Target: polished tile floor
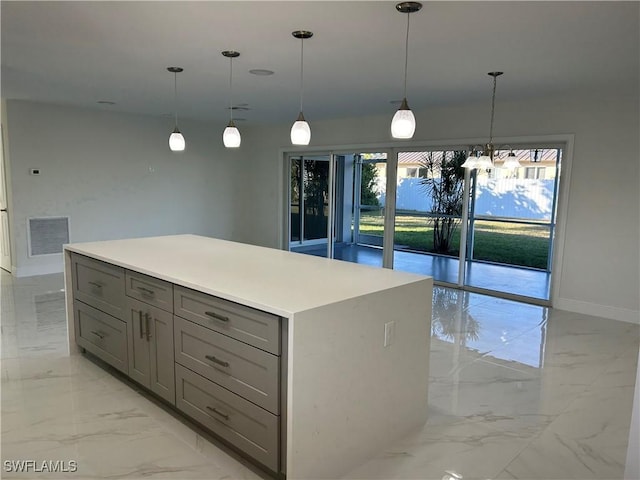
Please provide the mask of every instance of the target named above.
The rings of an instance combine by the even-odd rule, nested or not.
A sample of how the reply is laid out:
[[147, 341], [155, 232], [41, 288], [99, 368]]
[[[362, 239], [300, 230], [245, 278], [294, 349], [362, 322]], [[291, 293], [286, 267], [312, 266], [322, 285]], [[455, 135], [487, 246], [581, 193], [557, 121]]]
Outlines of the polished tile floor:
[[[438, 287], [434, 289], [433, 331], [430, 364], [429, 419], [424, 427], [348, 474], [346, 478], [463, 479], [622, 479], [625, 471], [639, 346], [639, 326]], [[234, 455], [195, 432], [159, 405], [80, 355], [67, 356], [63, 276], [53, 275], [16, 279], [4, 273], [1, 277], [2, 387], [2, 478], [155, 478], [248, 479], [261, 478], [263, 474]], [[77, 461], [77, 473], [15, 473], [7, 471], [7, 461], [28, 460]]]

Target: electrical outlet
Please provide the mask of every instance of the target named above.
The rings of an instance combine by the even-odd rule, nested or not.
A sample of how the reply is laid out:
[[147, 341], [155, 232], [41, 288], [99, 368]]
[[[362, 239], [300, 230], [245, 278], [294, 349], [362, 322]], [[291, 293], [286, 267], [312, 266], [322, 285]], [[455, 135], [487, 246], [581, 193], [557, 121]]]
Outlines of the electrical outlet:
[[385, 323], [384, 338], [384, 347], [387, 347], [391, 345], [395, 340], [395, 324], [394, 320], [389, 322]]

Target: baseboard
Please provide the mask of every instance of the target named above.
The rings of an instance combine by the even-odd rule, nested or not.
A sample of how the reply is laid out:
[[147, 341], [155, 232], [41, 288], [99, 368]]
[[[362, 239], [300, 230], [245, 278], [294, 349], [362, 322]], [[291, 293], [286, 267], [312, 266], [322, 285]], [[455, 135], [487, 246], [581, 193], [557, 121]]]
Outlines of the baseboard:
[[62, 262], [59, 264], [39, 265], [33, 266], [26, 266], [22, 267], [14, 268], [13, 272], [16, 277], [27, 277], [39, 275], [44, 275], [58, 273], [63, 273], [63, 267]]
[[640, 311], [596, 304], [571, 299], [561, 298], [557, 298], [553, 303], [554, 308], [588, 315], [601, 317], [636, 324], [640, 324]]

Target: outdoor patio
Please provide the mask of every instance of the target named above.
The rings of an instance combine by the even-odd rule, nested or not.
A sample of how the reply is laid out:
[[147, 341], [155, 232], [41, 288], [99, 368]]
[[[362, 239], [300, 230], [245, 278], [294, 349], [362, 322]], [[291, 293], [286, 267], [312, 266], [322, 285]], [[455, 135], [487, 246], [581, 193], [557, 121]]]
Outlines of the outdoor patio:
[[[498, 292], [541, 300], [549, 300], [550, 274], [544, 271], [477, 261], [468, 261], [466, 271], [466, 286], [494, 292]], [[409, 272], [432, 276], [436, 281], [457, 286], [459, 265], [458, 259], [444, 256], [397, 250], [394, 253], [394, 269]], [[380, 267], [382, 266], [382, 249], [363, 245], [343, 244], [335, 244], [335, 259]], [[320, 256], [326, 256], [326, 245], [300, 248], [291, 251]]]

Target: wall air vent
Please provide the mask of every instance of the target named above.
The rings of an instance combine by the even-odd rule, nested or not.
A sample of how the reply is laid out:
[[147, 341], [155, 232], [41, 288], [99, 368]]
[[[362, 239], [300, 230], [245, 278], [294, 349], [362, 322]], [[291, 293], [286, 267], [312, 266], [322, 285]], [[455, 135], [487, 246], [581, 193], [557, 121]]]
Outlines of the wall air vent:
[[28, 218], [28, 234], [29, 256], [36, 256], [62, 253], [64, 244], [69, 243], [69, 217], [44, 217], [40, 218]]

